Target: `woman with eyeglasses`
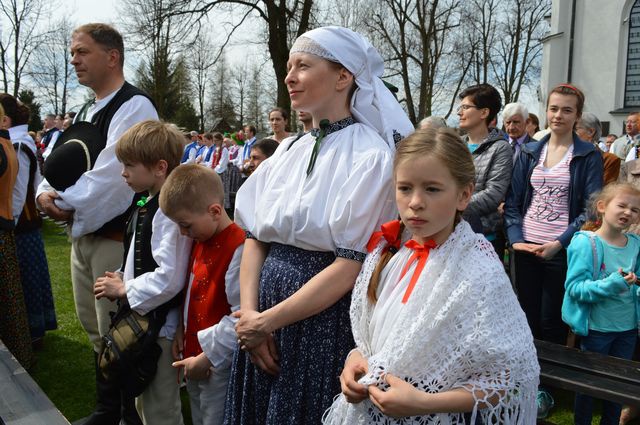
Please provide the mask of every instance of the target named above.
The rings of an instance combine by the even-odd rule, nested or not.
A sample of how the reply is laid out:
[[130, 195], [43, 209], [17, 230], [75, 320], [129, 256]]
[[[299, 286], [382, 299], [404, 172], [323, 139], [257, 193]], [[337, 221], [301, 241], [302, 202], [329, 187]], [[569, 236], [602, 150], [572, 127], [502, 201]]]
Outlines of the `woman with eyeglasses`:
[[[601, 153], [592, 143], [581, 141], [575, 131], [575, 127], [582, 114], [585, 98], [580, 90], [570, 84], [562, 84], [552, 89], [547, 99], [547, 122], [551, 132], [539, 141], [524, 145], [515, 163], [511, 183], [505, 204], [505, 226], [508, 238], [514, 250], [516, 287], [519, 300], [533, 334], [534, 338], [565, 345], [567, 337], [567, 328], [561, 317], [561, 309], [564, 295], [567, 266], [566, 249], [575, 233], [586, 221], [589, 197], [603, 187], [603, 165]], [[553, 404], [553, 399], [547, 391], [541, 389], [538, 393], [538, 418], [544, 418]]]
[[501, 96], [495, 88], [488, 84], [480, 84], [469, 87], [460, 93], [459, 97], [460, 101], [457, 111], [460, 122], [460, 128], [466, 131], [465, 141], [473, 157], [475, 168], [475, 187], [473, 195], [464, 216], [469, 222], [479, 218], [482, 224], [482, 232], [492, 244], [500, 259], [503, 260], [505, 244], [505, 240], [502, 228], [502, 217], [498, 210], [500, 204], [504, 201], [511, 177], [513, 158], [513, 151], [503, 135], [498, 129], [490, 127], [490, 123], [495, 119], [501, 107]]

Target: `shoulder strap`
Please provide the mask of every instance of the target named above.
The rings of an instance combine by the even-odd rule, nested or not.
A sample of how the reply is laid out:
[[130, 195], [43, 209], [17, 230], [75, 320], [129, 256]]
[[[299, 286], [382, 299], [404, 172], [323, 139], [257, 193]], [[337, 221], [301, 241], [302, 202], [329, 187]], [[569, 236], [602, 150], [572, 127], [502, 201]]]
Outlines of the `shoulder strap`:
[[597, 252], [596, 240], [596, 236], [594, 232], [585, 232], [589, 238], [591, 245], [592, 250], [593, 266], [593, 279], [594, 281], [598, 279], [601, 265], [602, 261], [599, 258]]
[[[640, 246], [640, 239], [637, 235], [629, 233], [626, 233], [626, 234], [628, 241], [632, 240], [636, 241], [636, 246]], [[635, 272], [637, 265], [637, 256], [634, 256], [631, 271]]]

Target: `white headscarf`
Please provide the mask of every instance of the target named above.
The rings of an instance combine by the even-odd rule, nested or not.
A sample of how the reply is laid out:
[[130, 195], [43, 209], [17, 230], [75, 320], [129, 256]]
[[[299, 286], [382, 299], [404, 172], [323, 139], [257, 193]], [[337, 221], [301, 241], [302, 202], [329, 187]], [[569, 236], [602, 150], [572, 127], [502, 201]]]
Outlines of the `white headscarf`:
[[349, 29], [335, 26], [328, 26], [315, 29], [307, 32], [298, 38], [290, 50], [290, 55], [297, 52], [313, 54], [342, 65], [354, 75], [357, 88], [352, 96], [350, 109], [356, 121], [375, 129], [391, 148], [395, 149], [395, 144], [414, 131], [413, 126], [401, 106], [381, 79], [384, 71], [384, 63], [377, 50], [361, 35]]

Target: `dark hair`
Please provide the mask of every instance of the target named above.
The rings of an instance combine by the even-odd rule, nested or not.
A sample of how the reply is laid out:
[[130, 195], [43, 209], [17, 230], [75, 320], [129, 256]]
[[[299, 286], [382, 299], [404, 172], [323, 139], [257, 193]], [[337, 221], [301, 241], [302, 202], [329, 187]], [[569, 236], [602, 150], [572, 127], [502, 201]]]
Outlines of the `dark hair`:
[[71, 119], [75, 118], [75, 117], [77, 113], [74, 111], [70, 111], [65, 114], [68, 115]]
[[612, 133], [613, 134], [609, 134], [605, 137], [609, 138], [607, 137], [612, 137], [616, 139], [619, 137], [617, 135]]
[[10, 118], [12, 122], [12, 126], [18, 125], [17, 124], [18, 103], [16, 98], [9, 94], [5, 93], [0, 93], [0, 103], [4, 109], [5, 115]]
[[88, 35], [97, 43], [101, 45], [108, 50], [117, 50], [120, 57], [120, 65], [124, 66], [124, 45], [122, 36], [116, 29], [109, 25], [102, 23], [89, 23], [76, 28], [72, 33], [76, 33], [80, 32]]
[[568, 95], [575, 96], [577, 100], [576, 107], [578, 119], [582, 114], [583, 110], [585, 101], [585, 97], [583, 92], [579, 89], [573, 85], [567, 83], [565, 84], [560, 84], [555, 87], [549, 92], [549, 96], [547, 98], [547, 109], [549, 106], [549, 102], [551, 94], [556, 93], [563, 95]]
[[12, 124], [15, 125], [24, 125], [28, 124], [30, 117], [30, 108], [26, 105], [22, 103], [18, 103], [16, 118], [15, 123]]
[[535, 132], [541, 131], [540, 130], [539, 123], [539, 119], [536, 114], [530, 112], [529, 115], [529, 119], [530, 119], [532, 124], [534, 124], [535, 128]]
[[255, 137], [256, 133], [256, 127], [252, 125], [245, 125], [244, 128], [248, 128], [252, 133]]
[[271, 157], [279, 145], [279, 144], [276, 140], [268, 138], [264, 138], [256, 142], [250, 149], [259, 149], [267, 158]]
[[286, 109], [279, 107], [273, 107], [269, 112], [268, 116], [270, 117], [271, 113], [275, 111], [276, 111], [280, 112], [283, 118], [287, 123], [289, 119], [289, 114], [286, 110]]
[[485, 108], [489, 109], [489, 114], [485, 120], [488, 125], [496, 117], [502, 106], [501, 94], [492, 86], [483, 82], [483, 84], [474, 85], [467, 88], [460, 93], [458, 97], [461, 100], [466, 97], [470, 97], [475, 106], [481, 109]]

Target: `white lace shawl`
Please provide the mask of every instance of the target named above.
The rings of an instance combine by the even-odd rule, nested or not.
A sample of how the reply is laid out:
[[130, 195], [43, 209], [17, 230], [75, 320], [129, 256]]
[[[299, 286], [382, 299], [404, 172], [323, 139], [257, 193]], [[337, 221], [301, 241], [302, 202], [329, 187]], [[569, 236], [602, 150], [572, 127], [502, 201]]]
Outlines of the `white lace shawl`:
[[[379, 352], [372, 353], [370, 346], [369, 324], [374, 305], [367, 300], [367, 290], [370, 278], [386, 243], [384, 239], [367, 258], [353, 290], [351, 309], [351, 320], [354, 337], [358, 349], [369, 362], [369, 373], [359, 381], [365, 385], [375, 384], [384, 389], [384, 376], [387, 372], [404, 379], [423, 391], [435, 393], [463, 387], [472, 392], [476, 401], [469, 423], [474, 424], [478, 414], [482, 417], [484, 424], [534, 424], [536, 419], [536, 393], [539, 371], [532, 335], [507, 277], [491, 245], [480, 235], [474, 234], [466, 221], [461, 221], [445, 243], [431, 252], [427, 263], [409, 300], [394, 327], [395, 338], [390, 338]], [[341, 393], [323, 418], [323, 424], [465, 424], [464, 414], [444, 413], [395, 419], [385, 416], [368, 400], [355, 404], [348, 404]], [[498, 401], [491, 406], [486, 400], [496, 397]], [[484, 401], [489, 407], [483, 408]]]

